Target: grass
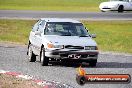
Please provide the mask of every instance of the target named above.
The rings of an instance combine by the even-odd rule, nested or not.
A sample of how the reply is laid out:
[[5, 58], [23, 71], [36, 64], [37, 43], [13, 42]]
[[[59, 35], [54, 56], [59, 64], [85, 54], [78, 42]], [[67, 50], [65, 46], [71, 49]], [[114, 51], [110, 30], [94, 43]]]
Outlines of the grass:
[[97, 38], [94, 40], [96, 40], [98, 44], [100, 49], [104, 51], [116, 51], [121, 52], [132, 53], [132, 40], [131, 42], [132, 38], [132, 21], [91, 21], [87, 22], [85, 21], [84, 23], [89, 29], [91, 33], [95, 33], [97, 34]]
[[[114, 51], [121, 52], [132, 53], [132, 35], [132, 21], [82, 21], [89, 30], [92, 34], [93, 33], [97, 34], [97, 38], [95, 39], [97, 42], [99, 46], [99, 49], [103, 51]], [[0, 41], [19, 42], [17, 43], [27, 44], [30, 30], [31, 30], [32, 26], [36, 21], [34, 20], [0, 20]]]
[[38, 10], [53, 11], [98, 11], [99, 9], [98, 7], [101, 2], [106, 1], [108, 0], [0, 0], [0, 9], [9, 10]]
[[27, 43], [28, 36], [31, 28], [32, 28], [32, 25], [36, 22], [34, 21], [20, 20], [0, 20], [0, 41], [7, 41], [14, 42], [23, 43]]

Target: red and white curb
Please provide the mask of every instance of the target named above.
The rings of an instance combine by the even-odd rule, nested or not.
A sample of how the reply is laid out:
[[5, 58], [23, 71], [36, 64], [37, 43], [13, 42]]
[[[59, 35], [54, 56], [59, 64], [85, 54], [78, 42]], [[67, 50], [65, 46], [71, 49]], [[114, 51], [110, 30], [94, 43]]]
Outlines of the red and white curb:
[[44, 88], [75, 88], [71, 86], [66, 84], [63, 84], [59, 82], [54, 81], [50, 82], [51, 81], [45, 81], [36, 79], [32, 76], [26, 75], [22, 75], [21, 73], [13, 72], [8, 71], [0, 70], [0, 74], [4, 74], [14, 76], [17, 78], [21, 78], [27, 80], [31, 80]]

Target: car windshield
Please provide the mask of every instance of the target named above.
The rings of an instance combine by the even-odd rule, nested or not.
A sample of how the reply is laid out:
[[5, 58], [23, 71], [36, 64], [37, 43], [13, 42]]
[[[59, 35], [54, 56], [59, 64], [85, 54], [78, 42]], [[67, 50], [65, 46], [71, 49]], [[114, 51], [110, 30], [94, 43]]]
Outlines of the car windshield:
[[129, 2], [129, 0], [109, 0], [112, 1], [124, 1]]
[[89, 35], [83, 25], [84, 24], [79, 23], [75, 23], [63, 22], [50, 22], [48, 23], [47, 24], [45, 30], [45, 35], [53, 35], [68, 36], [80, 36], [84, 37], [87, 36], [85, 37], [89, 36]]

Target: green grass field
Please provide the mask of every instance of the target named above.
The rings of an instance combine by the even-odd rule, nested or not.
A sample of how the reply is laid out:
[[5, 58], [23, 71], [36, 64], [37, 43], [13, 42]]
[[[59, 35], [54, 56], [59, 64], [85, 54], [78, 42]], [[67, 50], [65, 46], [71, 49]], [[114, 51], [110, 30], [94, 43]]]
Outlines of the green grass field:
[[0, 41], [7, 41], [14, 42], [23, 43], [23, 44], [27, 43], [28, 36], [33, 24], [35, 23], [35, 21], [31, 21], [19, 20], [0, 20]]
[[[97, 42], [99, 46], [99, 49], [103, 51], [114, 51], [121, 52], [132, 53], [132, 21], [82, 21], [88, 29], [89, 29], [90, 33], [94, 33], [97, 34], [97, 38], [95, 39]], [[29, 33], [32, 27], [32, 25], [37, 21], [31, 20], [0, 20], [0, 41], [3, 42], [1, 41], [15, 42], [19, 43], [26, 44], [28, 43], [28, 39]]]
[[132, 53], [132, 47], [131, 49], [132, 43], [132, 21], [87, 21], [89, 22], [84, 22], [84, 23], [89, 29], [91, 33], [95, 33], [97, 34], [97, 38], [94, 40], [96, 40], [98, 44], [100, 49], [104, 51], [114, 51], [125, 52]]
[[99, 9], [98, 7], [101, 2], [106, 1], [108, 0], [0, 0], [0, 9], [9, 10], [38, 10], [53, 11], [98, 11]]

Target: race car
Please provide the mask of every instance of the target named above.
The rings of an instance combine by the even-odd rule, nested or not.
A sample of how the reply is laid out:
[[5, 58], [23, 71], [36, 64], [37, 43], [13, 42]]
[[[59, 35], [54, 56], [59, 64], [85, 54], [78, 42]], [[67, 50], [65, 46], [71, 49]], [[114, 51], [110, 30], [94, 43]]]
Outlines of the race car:
[[96, 37], [95, 34], [90, 34], [82, 23], [78, 21], [70, 19], [52, 18], [41, 18], [33, 27], [31, 32], [30, 33], [29, 38], [28, 51], [29, 61], [31, 62], [35, 62], [36, 60], [36, 56], [40, 56], [40, 61], [42, 64], [42, 66], [47, 66], [49, 62], [55, 59], [55, 60], [59, 60], [63, 62], [88, 62], [90, 66], [96, 66], [98, 55], [98, 48], [96, 42], [92, 39]]
[[111, 11], [117, 11], [121, 13], [121, 12], [126, 11], [132, 11], [132, 0], [111, 0], [107, 2], [102, 2], [99, 6], [99, 7], [102, 12]]

